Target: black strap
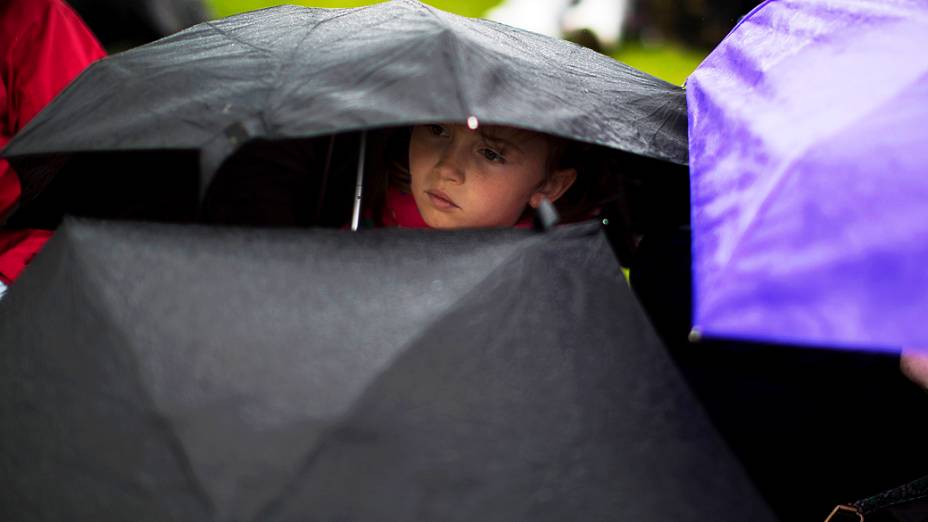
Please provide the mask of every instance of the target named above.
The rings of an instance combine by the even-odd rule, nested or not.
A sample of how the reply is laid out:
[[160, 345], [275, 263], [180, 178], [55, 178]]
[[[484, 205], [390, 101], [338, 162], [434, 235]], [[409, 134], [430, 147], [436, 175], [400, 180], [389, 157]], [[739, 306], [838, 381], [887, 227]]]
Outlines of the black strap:
[[928, 476], [925, 476], [909, 483], [853, 503], [852, 505], [860, 511], [864, 516], [890, 507], [922, 499], [928, 500]]
[[926, 519], [928, 519], [928, 475], [909, 483], [861, 500], [845, 505], [840, 505], [835, 508], [825, 522], [864, 522], [868, 516], [883, 513], [897, 506], [901, 506], [915, 502], [924, 501], [926, 513]]

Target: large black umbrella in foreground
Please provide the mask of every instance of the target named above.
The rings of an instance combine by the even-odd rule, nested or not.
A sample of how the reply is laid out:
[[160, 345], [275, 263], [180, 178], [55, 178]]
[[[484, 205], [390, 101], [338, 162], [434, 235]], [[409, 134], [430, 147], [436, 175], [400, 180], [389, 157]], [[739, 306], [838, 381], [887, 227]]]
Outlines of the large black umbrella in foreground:
[[[58, 213], [95, 207], [99, 216], [182, 219], [194, 217], [198, 193], [208, 186], [217, 167], [246, 141], [303, 139], [333, 134], [426, 122], [467, 122], [471, 125], [500, 124], [536, 130], [658, 160], [654, 164], [685, 164], [688, 152], [684, 90], [577, 45], [484, 20], [464, 18], [409, 0], [396, 1], [357, 9], [317, 9], [283, 6], [201, 24], [149, 45], [118, 54], [93, 65], [11, 142], [4, 152], [22, 178], [24, 211], [52, 193], [63, 199], [51, 205]], [[45, 218], [39, 204], [31, 216], [20, 214], [18, 223], [33, 225]], [[98, 211], [115, 201], [123, 208], [107, 213]], [[67, 186], [63, 190], [48, 190], [52, 179]], [[685, 168], [679, 180], [686, 185]]]
[[256, 230], [169, 225], [112, 224], [69, 220], [0, 305], [0, 517], [7, 520], [506, 520], [767, 521], [772, 517], [691, 394], [655, 336], [617, 268], [609, 244], [594, 225], [574, 225], [543, 234], [513, 230], [444, 233], [393, 229], [353, 234], [335, 231]]

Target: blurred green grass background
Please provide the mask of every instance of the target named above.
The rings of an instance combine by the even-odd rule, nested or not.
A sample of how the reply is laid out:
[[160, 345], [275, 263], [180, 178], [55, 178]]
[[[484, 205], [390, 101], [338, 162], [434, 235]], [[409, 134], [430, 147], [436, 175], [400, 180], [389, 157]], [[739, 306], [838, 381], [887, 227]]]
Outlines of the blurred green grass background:
[[[222, 17], [242, 12], [283, 4], [302, 5], [312, 7], [334, 8], [351, 7], [356, 7], [378, 3], [382, 0], [310, 0], [306, 1], [244, 0], [207, 0], [216, 15]], [[489, 9], [500, 3], [500, 0], [425, 0], [426, 3], [443, 10], [471, 17], [480, 17]]]
[[[688, 49], [668, 43], [647, 46], [631, 41], [610, 54], [616, 59], [676, 85], [682, 85], [686, 78], [698, 65], [705, 56], [704, 52]], [[302, 1], [252, 0], [206, 0], [216, 17], [223, 17], [247, 11], [283, 4], [290, 4], [329, 8], [355, 7], [377, 3], [379, 0], [306, 0]], [[425, 2], [440, 9], [471, 17], [481, 17], [490, 9], [500, 3], [501, 0], [425, 0]]]
[[664, 80], [677, 85], [683, 85], [688, 75], [693, 72], [705, 57], [707, 53], [696, 50], [689, 49], [669, 43], [651, 46], [647, 46], [637, 43], [625, 43], [617, 52], [611, 53], [614, 58]]

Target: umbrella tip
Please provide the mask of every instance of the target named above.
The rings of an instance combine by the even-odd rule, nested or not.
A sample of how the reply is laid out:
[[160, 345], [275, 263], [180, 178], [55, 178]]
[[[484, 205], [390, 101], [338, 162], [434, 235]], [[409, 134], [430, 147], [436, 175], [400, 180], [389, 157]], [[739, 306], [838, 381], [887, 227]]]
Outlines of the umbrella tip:
[[543, 198], [535, 213], [535, 219], [534, 226], [537, 231], [547, 231], [553, 228], [560, 220], [559, 214], [554, 206], [547, 198]]
[[689, 343], [699, 343], [702, 339], [702, 335], [701, 330], [697, 327], [693, 327], [689, 333], [688, 337]]
[[471, 130], [476, 130], [479, 126], [479, 121], [477, 117], [473, 115], [472, 115], [467, 118], [467, 127]]

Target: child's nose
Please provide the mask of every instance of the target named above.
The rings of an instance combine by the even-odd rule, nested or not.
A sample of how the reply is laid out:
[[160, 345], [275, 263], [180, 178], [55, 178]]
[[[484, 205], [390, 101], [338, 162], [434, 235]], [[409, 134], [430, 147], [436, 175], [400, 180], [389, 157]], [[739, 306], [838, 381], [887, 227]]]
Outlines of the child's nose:
[[453, 147], [449, 147], [441, 157], [436, 167], [440, 177], [443, 180], [455, 183], [463, 183], [466, 178], [466, 174], [465, 163], [461, 157], [459, 151], [455, 151]]

